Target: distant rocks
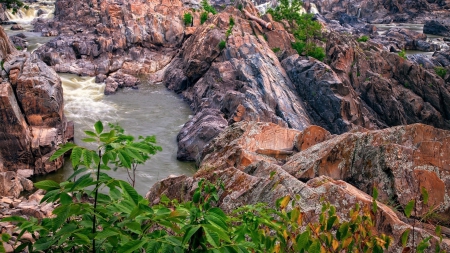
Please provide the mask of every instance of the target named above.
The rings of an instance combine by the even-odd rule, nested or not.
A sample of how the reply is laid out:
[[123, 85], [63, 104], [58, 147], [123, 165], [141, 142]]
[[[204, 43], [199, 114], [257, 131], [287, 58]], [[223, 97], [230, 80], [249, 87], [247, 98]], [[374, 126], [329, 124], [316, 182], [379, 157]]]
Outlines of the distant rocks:
[[23, 27], [17, 24], [15, 24], [11, 26], [11, 30], [23, 30]]
[[423, 30], [424, 33], [436, 35], [445, 36], [449, 37], [450, 35], [450, 23], [449, 21], [439, 20], [429, 20], [425, 22]]

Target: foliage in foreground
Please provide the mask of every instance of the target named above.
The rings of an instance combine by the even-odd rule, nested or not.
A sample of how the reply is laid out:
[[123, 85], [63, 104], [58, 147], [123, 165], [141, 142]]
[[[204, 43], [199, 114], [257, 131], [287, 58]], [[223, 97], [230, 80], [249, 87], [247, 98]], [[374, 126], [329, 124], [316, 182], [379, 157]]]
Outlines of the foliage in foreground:
[[436, 74], [442, 78], [443, 79], [445, 79], [445, 77], [447, 73], [447, 72], [446, 68], [437, 66], [434, 69]]
[[295, 50], [300, 54], [304, 54], [315, 58], [321, 61], [325, 58], [325, 53], [323, 48], [314, 44], [314, 39], [321, 37], [321, 27], [320, 23], [314, 20], [312, 14], [300, 14], [302, 7], [302, 2], [299, 0], [280, 0], [279, 5], [274, 9], [268, 10], [275, 20], [279, 21], [284, 20], [288, 21], [291, 28], [291, 31], [296, 40], [292, 45]]
[[[42, 201], [54, 202], [60, 204], [53, 212], [55, 216], [39, 220], [35, 218], [9, 217], [2, 220], [16, 223], [19, 228], [19, 240], [25, 232], [31, 233], [36, 242], [23, 241], [18, 247], [17, 251], [27, 248], [29, 252], [169, 252], [308, 252], [312, 253], [333, 252], [384, 252], [392, 243], [392, 238], [383, 234], [376, 234], [377, 193], [374, 189], [374, 200], [372, 205], [361, 206], [357, 204], [346, 217], [339, 217], [334, 206], [324, 201], [319, 215], [303, 212], [297, 203], [300, 199], [287, 196], [278, 200], [273, 209], [262, 203], [242, 207], [227, 215], [217, 205], [220, 198], [219, 192], [225, 192], [224, 186], [220, 182], [215, 185], [201, 179], [192, 197], [192, 201], [181, 203], [162, 196], [159, 205], [149, 206], [149, 201], [138, 194], [129, 183], [112, 178], [105, 173], [112, 164], [129, 168], [133, 158], [137, 161], [146, 160], [143, 156], [152, 154], [152, 148], [130, 140], [119, 145], [115, 145], [123, 133], [115, 131], [122, 128], [112, 125], [110, 132], [104, 132], [102, 122], [96, 122], [94, 131], [85, 131], [88, 136], [85, 141], [95, 139], [99, 145], [97, 150], [90, 150], [69, 143], [54, 154], [53, 159], [72, 149], [71, 159], [77, 169], [68, 180], [59, 184], [48, 180], [35, 183], [36, 187], [47, 191]], [[417, 245], [417, 252], [422, 252], [429, 245], [429, 237]], [[405, 230], [405, 237], [402, 241], [404, 248], [410, 231]], [[408, 217], [413, 209], [411, 205], [405, 209]], [[11, 238], [4, 233], [1, 237], [5, 242]], [[0, 251], [4, 250], [0, 245]]]

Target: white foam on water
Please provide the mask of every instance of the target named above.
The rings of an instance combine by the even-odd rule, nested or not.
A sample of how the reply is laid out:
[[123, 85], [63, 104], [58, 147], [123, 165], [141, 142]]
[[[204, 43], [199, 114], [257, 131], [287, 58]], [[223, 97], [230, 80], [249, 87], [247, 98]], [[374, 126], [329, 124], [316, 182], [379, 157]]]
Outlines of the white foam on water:
[[90, 126], [90, 123], [100, 120], [109, 122], [116, 121], [118, 118], [117, 114], [118, 110], [116, 105], [110, 102], [103, 100], [104, 94], [105, 84], [99, 84], [95, 83], [95, 77], [82, 77], [70, 74], [60, 74], [63, 87], [65, 112], [66, 117], [83, 125]]
[[17, 23], [26, 25], [31, 23], [34, 19], [38, 17], [38, 12], [39, 8], [47, 13], [42, 14], [39, 18], [43, 18], [45, 19], [54, 17], [55, 5], [54, 5], [55, 1], [38, 1], [35, 3], [30, 3], [26, 4], [29, 8], [19, 8], [15, 14], [12, 9], [6, 11], [6, 14], [9, 20]]

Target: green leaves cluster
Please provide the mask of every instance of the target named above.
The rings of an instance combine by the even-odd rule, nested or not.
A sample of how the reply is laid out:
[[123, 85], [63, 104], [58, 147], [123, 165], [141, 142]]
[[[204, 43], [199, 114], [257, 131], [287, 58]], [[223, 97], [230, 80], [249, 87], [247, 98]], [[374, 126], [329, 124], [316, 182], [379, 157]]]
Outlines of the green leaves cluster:
[[208, 13], [212, 13], [213, 15], [217, 14], [217, 12], [214, 7], [209, 4], [208, 0], [202, 0], [201, 5], [204, 11], [202, 12], [200, 16], [200, 21], [202, 25], [208, 18]]
[[292, 45], [292, 46], [298, 53], [313, 57], [321, 61], [326, 57], [325, 52], [323, 48], [314, 44], [314, 38], [321, 38], [321, 24], [313, 19], [314, 15], [312, 14], [300, 14], [302, 7], [302, 2], [299, 0], [280, 0], [278, 6], [274, 9], [267, 10], [275, 20], [279, 21], [284, 20], [288, 21], [290, 25], [292, 34], [293, 34], [296, 40]]
[[188, 12], [184, 14], [183, 17], [184, 24], [187, 26], [192, 24], [193, 21], [193, 17], [191, 12]]
[[437, 67], [434, 68], [436, 74], [442, 78], [443, 79], [445, 79], [446, 73], [447, 75], [447, 70], [446, 68], [437, 66]]

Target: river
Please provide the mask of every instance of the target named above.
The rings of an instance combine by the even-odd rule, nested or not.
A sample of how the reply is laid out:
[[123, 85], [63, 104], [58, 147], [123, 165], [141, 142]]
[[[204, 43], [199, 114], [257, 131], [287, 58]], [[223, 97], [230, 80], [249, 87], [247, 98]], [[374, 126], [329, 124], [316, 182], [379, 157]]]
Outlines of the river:
[[[139, 166], [136, 178], [136, 189], [141, 194], [145, 194], [154, 183], [171, 175], [192, 175], [195, 171], [195, 163], [180, 162], [176, 158], [177, 149], [176, 136], [185, 122], [191, 117], [192, 112], [187, 104], [177, 95], [169, 90], [162, 84], [152, 84], [143, 79], [138, 90], [128, 89], [120, 90], [117, 94], [108, 96], [103, 94], [105, 84], [97, 84], [94, 77], [81, 77], [76, 75], [59, 73], [63, 87], [65, 115], [70, 120], [74, 121], [75, 127], [75, 144], [84, 145], [81, 140], [84, 136], [83, 131], [91, 129], [96, 120], [112, 123], [118, 123], [125, 129], [126, 133], [135, 136], [156, 135], [157, 143], [164, 150], [156, 154], [145, 164]], [[37, 15], [38, 7], [47, 11], [43, 18], [51, 18], [54, 8], [51, 1], [40, 1], [30, 5], [30, 10], [21, 10], [15, 15], [9, 14], [10, 21], [18, 22], [25, 30], [15, 31], [10, 30], [11, 25], [2, 26], [8, 35], [24, 33], [29, 44], [27, 50], [32, 52], [41, 45], [53, 39], [52, 37], [41, 37], [40, 33], [30, 32], [33, 28], [31, 22]], [[35, 180], [50, 179], [61, 182], [69, 177], [72, 172], [70, 162], [66, 162], [65, 166], [56, 172], [40, 177], [33, 178]], [[127, 179], [127, 173], [124, 169], [110, 172], [111, 176], [125, 180]]]

